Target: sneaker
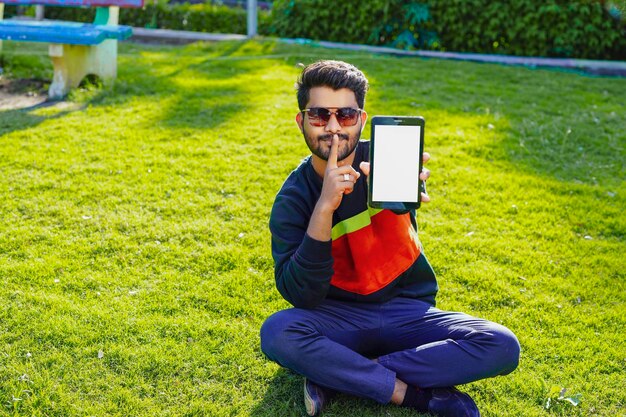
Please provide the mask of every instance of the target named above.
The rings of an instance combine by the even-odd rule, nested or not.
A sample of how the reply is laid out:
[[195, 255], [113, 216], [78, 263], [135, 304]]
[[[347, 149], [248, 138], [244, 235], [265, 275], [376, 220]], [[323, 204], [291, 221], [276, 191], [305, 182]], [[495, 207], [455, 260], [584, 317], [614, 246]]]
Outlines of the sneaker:
[[474, 401], [468, 394], [460, 392], [454, 387], [448, 388], [436, 388], [430, 389], [432, 396], [428, 403], [428, 412], [436, 416], [445, 417], [480, 417], [480, 413]]
[[324, 407], [329, 401], [333, 394], [333, 391], [315, 384], [307, 378], [304, 378], [304, 400], [306, 411], [309, 416], [318, 416]]

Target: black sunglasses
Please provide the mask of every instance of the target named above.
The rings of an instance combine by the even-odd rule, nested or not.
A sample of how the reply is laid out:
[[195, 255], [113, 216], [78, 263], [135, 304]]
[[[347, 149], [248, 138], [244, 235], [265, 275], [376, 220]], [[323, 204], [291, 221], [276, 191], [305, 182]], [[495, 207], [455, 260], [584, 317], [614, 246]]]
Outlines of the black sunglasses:
[[353, 126], [357, 123], [359, 116], [363, 110], [362, 109], [346, 107], [337, 109], [336, 111], [332, 111], [326, 108], [319, 107], [310, 108], [301, 110], [302, 113], [308, 113], [309, 119], [309, 123], [313, 126], [326, 126], [328, 123], [332, 114], [335, 114], [338, 122], [342, 127], [349, 126]]

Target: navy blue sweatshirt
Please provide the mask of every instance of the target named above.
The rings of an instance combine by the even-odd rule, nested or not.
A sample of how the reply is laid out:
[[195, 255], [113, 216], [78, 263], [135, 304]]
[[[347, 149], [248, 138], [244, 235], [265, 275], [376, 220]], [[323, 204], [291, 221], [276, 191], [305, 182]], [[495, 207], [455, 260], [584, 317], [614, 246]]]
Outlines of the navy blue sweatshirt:
[[[295, 307], [312, 308], [318, 305], [326, 298], [349, 301], [366, 302], [383, 302], [395, 297], [420, 298], [434, 305], [438, 288], [434, 272], [423, 253], [417, 234], [415, 211], [397, 215], [389, 210], [371, 209], [367, 204], [367, 182], [365, 174], [357, 180], [353, 192], [344, 196], [340, 205], [333, 215], [332, 239], [325, 242], [313, 239], [306, 232], [312, 213], [321, 193], [322, 180], [315, 171], [309, 156], [290, 174], [275, 199], [270, 218], [276, 284], [281, 295]], [[360, 161], [369, 161], [369, 142], [361, 141], [357, 147], [353, 166], [358, 172]]]

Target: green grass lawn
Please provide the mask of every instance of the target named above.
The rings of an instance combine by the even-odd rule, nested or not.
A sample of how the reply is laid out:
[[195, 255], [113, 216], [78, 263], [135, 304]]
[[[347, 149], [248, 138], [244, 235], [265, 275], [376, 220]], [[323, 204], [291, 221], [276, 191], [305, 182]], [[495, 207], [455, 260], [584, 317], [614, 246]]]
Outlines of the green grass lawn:
[[[74, 92], [66, 104], [0, 113], [0, 416], [302, 416], [301, 378], [266, 360], [260, 350], [258, 331], [268, 314], [288, 306], [275, 289], [267, 223], [274, 196], [288, 174], [308, 152], [294, 121], [297, 108], [294, 86], [300, 64], [323, 58], [342, 58], [362, 68], [372, 84], [365, 108], [370, 114], [423, 115], [426, 120], [425, 149], [431, 153], [429, 189], [432, 201], [417, 212], [422, 242], [440, 281], [439, 308], [463, 311], [507, 325], [519, 336], [523, 351], [519, 368], [513, 374], [463, 386], [476, 400], [484, 416], [626, 416], [626, 239], [626, 79], [593, 77], [576, 73], [426, 59], [402, 58], [257, 41], [166, 47], [121, 44], [118, 79], [114, 87]], [[45, 46], [4, 42], [5, 77], [52, 77]], [[324, 416], [411, 416], [406, 410], [341, 396]], [[566, 395], [582, 394], [579, 406], [557, 400], [552, 387], [568, 388]]]

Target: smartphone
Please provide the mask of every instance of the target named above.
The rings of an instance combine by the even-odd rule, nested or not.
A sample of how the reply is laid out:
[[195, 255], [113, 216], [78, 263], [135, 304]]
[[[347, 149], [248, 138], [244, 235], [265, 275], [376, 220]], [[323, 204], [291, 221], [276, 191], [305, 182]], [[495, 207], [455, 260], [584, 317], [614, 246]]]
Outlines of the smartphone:
[[370, 161], [369, 189], [368, 198], [370, 207], [403, 211], [420, 208], [421, 192], [425, 191], [423, 181], [419, 180], [419, 175], [422, 170], [422, 160], [425, 120], [418, 116], [374, 116], [371, 120]]

